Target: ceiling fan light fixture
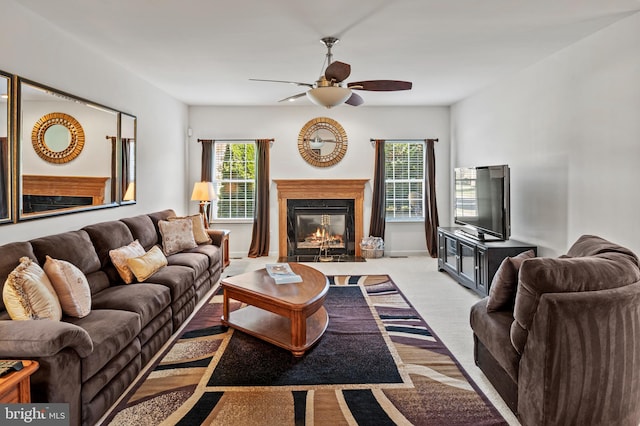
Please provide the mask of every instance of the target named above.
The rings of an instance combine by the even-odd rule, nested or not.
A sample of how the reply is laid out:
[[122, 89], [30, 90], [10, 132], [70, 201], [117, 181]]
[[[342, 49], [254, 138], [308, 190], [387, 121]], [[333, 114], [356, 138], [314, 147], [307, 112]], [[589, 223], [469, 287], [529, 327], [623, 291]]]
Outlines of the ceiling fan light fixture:
[[351, 90], [347, 88], [336, 86], [330, 86], [328, 87], [319, 87], [311, 89], [306, 92], [307, 97], [315, 104], [328, 108], [332, 108], [345, 102], [351, 95]]

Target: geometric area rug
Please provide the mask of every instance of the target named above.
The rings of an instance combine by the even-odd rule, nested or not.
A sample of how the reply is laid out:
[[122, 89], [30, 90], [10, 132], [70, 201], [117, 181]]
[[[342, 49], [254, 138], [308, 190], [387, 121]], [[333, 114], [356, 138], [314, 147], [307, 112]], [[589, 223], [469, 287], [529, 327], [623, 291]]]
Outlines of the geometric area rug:
[[[387, 275], [328, 276], [331, 285], [325, 302], [330, 324], [321, 339], [301, 357], [295, 357], [289, 352], [241, 332], [221, 326], [222, 298], [220, 290], [198, 311], [152, 369], [124, 399], [105, 423], [113, 426], [126, 425], [308, 425], [507, 425], [505, 421], [462, 369], [450, 352], [437, 337]], [[239, 309], [242, 305], [237, 302], [230, 309]]]

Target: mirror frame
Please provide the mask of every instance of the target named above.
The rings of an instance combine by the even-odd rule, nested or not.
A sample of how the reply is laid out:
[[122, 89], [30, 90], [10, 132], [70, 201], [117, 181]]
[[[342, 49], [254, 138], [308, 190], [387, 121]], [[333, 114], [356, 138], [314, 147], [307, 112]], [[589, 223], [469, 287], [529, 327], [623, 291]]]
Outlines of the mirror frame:
[[6, 78], [7, 84], [7, 96], [6, 100], [7, 104], [7, 112], [5, 117], [7, 128], [7, 154], [7, 163], [6, 165], [7, 169], [5, 178], [6, 192], [7, 213], [6, 217], [0, 217], [0, 225], [10, 223], [14, 223], [15, 213], [15, 208], [14, 195], [15, 191], [14, 154], [15, 148], [13, 135], [15, 131], [14, 126], [15, 121], [13, 118], [15, 114], [14, 94], [15, 80], [15, 75], [0, 70], [0, 77]]
[[53, 88], [21, 77], [17, 77], [14, 89], [15, 93], [14, 98], [16, 113], [14, 123], [15, 134], [14, 138], [15, 142], [14, 183], [14, 196], [13, 200], [15, 215], [18, 222], [94, 210], [120, 206], [120, 197], [119, 192], [120, 182], [119, 165], [116, 160], [121, 156], [119, 143], [112, 144], [111, 164], [110, 168], [111, 190], [111, 201], [103, 204], [80, 206], [67, 209], [62, 209], [31, 213], [23, 213], [23, 181], [22, 158], [22, 148], [33, 145], [22, 139], [25, 132], [22, 126], [23, 120], [22, 99], [23, 95], [22, 90], [23, 85], [26, 84], [45, 91], [55, 96], [59, 96], [73, 102], [115, 114], [115, 130], [117, 135], [112, 138], [119, 140], [120, 124], [119, 119], [121, 112], [112, 108]]
[[[120, 151], [121, 155], [119, 163], [119, 190], [119, 204], [124, 205], [137, 204], [137, 117], [134, 115], [122, 112], [119, 115], [119, 129]], [[129, 162], [125, 161], [125, 155], [124, 148], [125, 146], [123, 134], [123, 123], [125, 118], [129, 118], [133, 120], [133, 138], [125, 138], [128, 139], [133, 139], [133, 164], [130, 164], [131, 158]], [[125, 172], [124, 167], [128, 164], [132, 168], [133, 176]], [[127, 182], [124, 181], [125, 177], [128, 177]]]
[[[347, 152], [348, 142], [347, 134], [341, 125], [336, 121], [327, 117], [319, 117], [311, 120], [306, 123], [301, 130], [298, 137], [298, 149], [301, 156], [307, 163], [316, 167], [328, 167], [339, 163]], [[312, 145], [314, 139], [320, 131], [329, 132], [334, 138], [329, 142], [324, 143], [333, 143], [333, 149], [329, 152], [323, 153], [321, 147], [316, 147]]]
[[[43, 115], [35, 124], [32, 130], [32, 136], [31, 141], [34, 149], [40, 158], [46, 161], [57, 164], [61, 164], [69, 162], [76, 158], [82, 151], [84, 147], [85, 137], [84, 131], [81, 124], [72, 116], [66, 113], [54, 112]], [[69, 142], [65, 148], [57, 151], [51, 148], [46, 136], [48, 131], [55, 126], [62, 126], [69, 132]]]

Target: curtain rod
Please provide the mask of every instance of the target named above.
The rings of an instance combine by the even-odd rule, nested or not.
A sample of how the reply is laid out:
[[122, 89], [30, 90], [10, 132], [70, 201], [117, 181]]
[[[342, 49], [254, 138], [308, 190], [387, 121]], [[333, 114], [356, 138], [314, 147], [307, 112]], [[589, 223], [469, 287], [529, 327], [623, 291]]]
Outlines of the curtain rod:
[[[200, 142], [210, 140], [218, 142], [244, 142], [251, 141], [262, 140], [262, 138], [252, 139], [229, 139], [222, 138], [218, 139], [197, 139], [197, 142]], [[274, 142], [275, 138], [270, 138], [272, 139], [265, 139], [270, 142]]]
[[369, 142], [373, 142], [377, 140], [381, 140], [393, 142], [395, 141], [404, 142], [415, 142], [426, 141], [430, 141], [439, 142], [438, 138], [424, 139], [377, 139], [371, 138]]

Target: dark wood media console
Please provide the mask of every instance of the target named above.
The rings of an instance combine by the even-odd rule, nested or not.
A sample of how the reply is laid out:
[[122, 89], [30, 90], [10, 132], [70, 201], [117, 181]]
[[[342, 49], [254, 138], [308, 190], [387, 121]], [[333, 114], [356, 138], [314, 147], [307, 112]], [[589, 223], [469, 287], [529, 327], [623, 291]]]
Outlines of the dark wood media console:
[[488, 295], [491, 282], [499, 266], [505, 258], [515, 256], [525, 251], [532, 249], [537, 253], [537, 246], [514, 240], [498, 241], [480, 241], [464, 234], [459, 227], [439, 227], [438, 232], [438, 271], [447, 271], [458, 283], [475, 291], [482, 296]]

